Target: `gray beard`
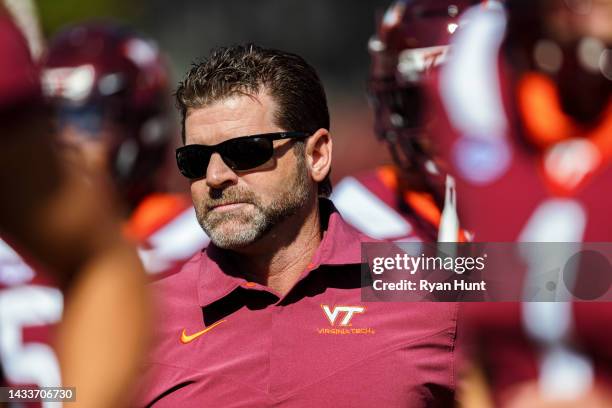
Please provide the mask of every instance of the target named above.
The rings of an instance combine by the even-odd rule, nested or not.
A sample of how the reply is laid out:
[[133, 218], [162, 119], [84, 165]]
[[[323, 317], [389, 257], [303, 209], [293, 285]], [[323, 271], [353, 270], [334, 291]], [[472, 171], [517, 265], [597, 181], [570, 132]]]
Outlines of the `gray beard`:
[[[259, 240], [279, 224], [298, 213], [301, 208], [312, 199], [313, 194], [304, 161], [300, 160], [292, 181], [286, 184], [287, 188], [277, 194], [270, 204], [266, 205], [249, 190], [228, 188], [217, 193], [215, 197], [210, 199], [202, 206], [196, 207], [196, 215], [201, 226], [210, 238], [212, 243], [219, 248], [231, 250], [243, 248]], [[253, 205], [245, 211], [218, 212], [210, 211], [210, 207], [225, 202], [244, 202]], [[230, 233], [222, 230], [223, 224], [230, 228]]]

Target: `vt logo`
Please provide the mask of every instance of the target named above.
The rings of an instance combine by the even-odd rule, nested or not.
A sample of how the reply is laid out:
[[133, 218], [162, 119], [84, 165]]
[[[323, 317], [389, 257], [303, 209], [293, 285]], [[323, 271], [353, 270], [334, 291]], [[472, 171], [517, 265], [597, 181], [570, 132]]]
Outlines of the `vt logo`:
[[365, 311], [365, 307], [359, 306], [336, 306], [330, 309], [330, 306], [326, 305], [321, 305], [326, 316], [332, 326], [335, 326], [337, 321], [340, 316], [342, 316], [338, 323], [339, 326], [351, 326], [350, 322], [354, 315], [355, 314], [360, 314]]

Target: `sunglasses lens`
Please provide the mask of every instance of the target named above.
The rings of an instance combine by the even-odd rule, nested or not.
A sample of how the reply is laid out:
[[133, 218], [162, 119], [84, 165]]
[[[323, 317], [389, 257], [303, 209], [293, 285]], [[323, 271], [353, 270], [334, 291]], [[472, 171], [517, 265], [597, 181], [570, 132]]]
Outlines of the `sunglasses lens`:
[[188, 145], [177, 149], [176, 156], [177, 164], [180, 171], [186, 178], [195, 179], [205, 177], [213, 152], [217, 151], [221, 156], [226, 165], [232, 169], [240, 171], [253, 169], [267, 162], [273, 155], [273, 141], [268, 137], [253, 136], [255, 137], [250, 137], [231, 139], [216, 146], [192, 145]]
[[222, 154], [223, 159], [230, 168], [237, 170], [248, 170], [260, 166], [269, 160], [273, 154], [273, 143], [270, 139], [262, 137], [257, 137], [253, 138], [230, 140], [224, 147]]
[[204, 177], [210, 160], [211, 154], [210, 152], [201, 148], [201, 146], [191, 146], [187, 145], [177, 150], [176, 158], [178, 167], [181, 173], [186, 177], [191, 179], [195, 179]]

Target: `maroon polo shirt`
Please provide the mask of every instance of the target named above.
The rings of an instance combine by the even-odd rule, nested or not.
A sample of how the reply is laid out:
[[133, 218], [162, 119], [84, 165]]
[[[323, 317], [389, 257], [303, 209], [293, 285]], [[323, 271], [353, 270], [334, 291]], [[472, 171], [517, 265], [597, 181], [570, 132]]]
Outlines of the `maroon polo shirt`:
[[455, 386], [455, 342], [457, 305], [450, 303], [413, 303], [361, 302], [360, 242], [372, 241], [345, 223], [329, 200], [321, 200], [321, 216], [324, 232], [322, 241], [307, 269], [303, 272], [299, 280], [285, 296], [280, 296], [269, 288], [225, 273], [223, 266], [223, 251], [211, 246], [188, 262], [179, 273], [157, 282], [153, 286], [159, 310], [156, 316], [154, 342], [137, 400], [137, 406], [170, 407], [417, 407], [452, 406]]

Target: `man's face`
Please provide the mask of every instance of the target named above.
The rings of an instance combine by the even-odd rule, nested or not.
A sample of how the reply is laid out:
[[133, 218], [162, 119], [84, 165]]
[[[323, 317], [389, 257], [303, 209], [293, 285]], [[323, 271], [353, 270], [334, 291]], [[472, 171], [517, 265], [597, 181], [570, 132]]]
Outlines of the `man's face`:
[[[274, 141], [274, 155], [270, 160], [257, 168], [245, 171], [234, 171], [226, 165], [218, 153], [212, 155], [205, 177], [191, 182], [191, 194], [199, 223], [217, 247], [227, 249], [237, 249], [246, 247], [265, 235], [281, 222], [295, 215], [313, 199], [315, 187], [308, 174], [303, 154], [296, 156], [291, 150], [296, 142], [290, 139]], [[261, 93], [255, 97], [237, 96], [222, 100], [205, 107], [189, 110], [185, 124], [186, 144], [215, 145], [235, 137], [283, 131], [274, 122], [276, 104], [268, 94]]]

